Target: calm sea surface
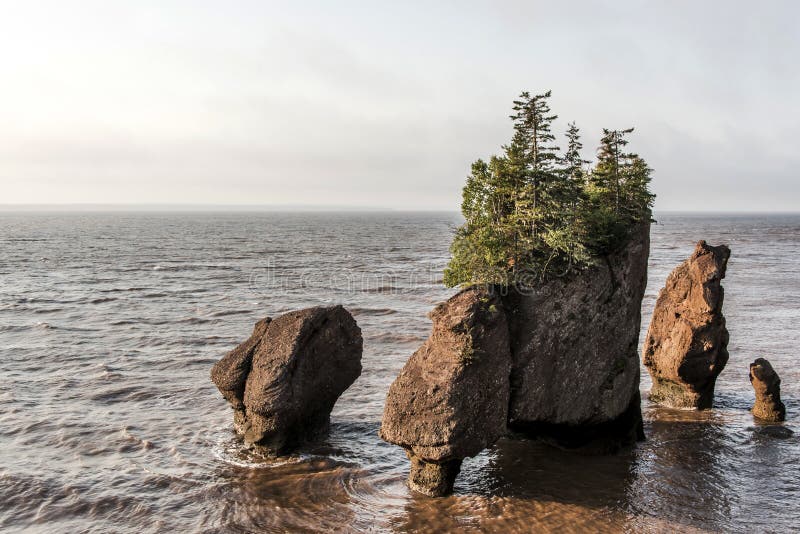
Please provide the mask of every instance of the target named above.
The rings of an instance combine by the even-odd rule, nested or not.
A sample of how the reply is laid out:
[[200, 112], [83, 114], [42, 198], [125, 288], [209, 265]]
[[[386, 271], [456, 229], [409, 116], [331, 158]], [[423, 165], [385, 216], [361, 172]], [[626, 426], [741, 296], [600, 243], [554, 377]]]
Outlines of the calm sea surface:
[[[661, 216], [653, 227], [649, 285], [644, 304], [644, 335], [656, 295], [670, 270], [689, 255], [698, 239], [731, 245], [724, 309], [731, 335], [729, 364], [718, 381], [715, 409], [699, 413], [644, 406], [647, 441], [628, 453], [603, 457], [578, 456], [529, 441], [501, 440], [494, 448], [466, 461], [453, 496], [436, 500], [411, 494], [406, 487], [407, 461], [402, 450], [377, 438], [385, 393], [396, 373], [429, 332], [428, 310], [453, 292], [440, 283], [457, 214], [363, 213], [222, 214], [218, 213], [8, 213], [0, 213], [0, 530], [42, 532], [353, 532], [529, 531], [535, 529], [565, 532], [610, 531], [648, 532], [697, 531], [783, 532], [800, 529], [800, 245], [800, 216]], [[244, 452], [232, 434], [231, 412], [208, 378], [211, 364], [249, 335], [256, 320], [300, 307], [341, 302], [355, 315], [365, 339], [362, 375], [335, 406], [329, 439], [292, 457], [266, 465]], [[757, 357], [767, 357], [781, 375], [791, 437], [774, 437], [755, 424], [748, 410], [753, 400], [747, 365]], [[649, 389], [648, 373], [643, 372], [642, 391]]]

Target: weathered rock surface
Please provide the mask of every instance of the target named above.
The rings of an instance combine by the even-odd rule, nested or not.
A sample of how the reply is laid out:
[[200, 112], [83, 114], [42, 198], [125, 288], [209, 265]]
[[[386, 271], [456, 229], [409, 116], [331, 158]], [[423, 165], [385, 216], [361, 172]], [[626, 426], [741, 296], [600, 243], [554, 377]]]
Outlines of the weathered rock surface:
[[360, 330], [352, 316], [341, 306], [310, 308], [285, 314], [273, 320], [267, 318], [258, 322], [251, 337], [229, 353], [212, 367], [211, 378], [234, 410], [234, 426], [247, 443], [259, 445], [276, 454], [284, 453], [306, 439], [312, 439], [327, 429], [331, 410], [339, 396], [354, 382], [361, 372], [362, 339]]
[[535, 285], [527, 290], [513, 289], [503, 299], [508, 318], [513, 362], [509, 422], [511, 428], [564, 447], [607, 452], [644, 438], [640, 406], [638, 345], [641, 320], [641, 304], [646, 285], [649, 250], [649, 224], [644, 224], [634, 230], [628, 243], [620, 250], [601, 259], [596, 265], [576, 274]]
[[404, 448], [411, 461], [411, 470], [408, 481], [411, 489], [432, 496], [450, 493], [463, 458], [474, 456], [494, 443], [506, 430], [511, 362], [507, 324], [501, 301], [489, 288], [472, 288], [460, 292], [432, 311], [433, 329], [429, 338], [409, 359], [388, 391], [380, 433], [381, 438]]
[[757, 418], [765, 421], [774, 422], [784, 421], [786, 411], [785, 406], [780, 397], [780, 388], [781, 380], [778, 375], [774, 370], [767, 359], [759, 358], [750, 364], [750, 380], [755, 392], [756, 399], [752, 411], [753, 415]]
[[711, 407], [716, 379], [728, 361], [727, 345], [729, 337], [722, 311], [724, 293], [721, 282], [725, 275], [730, 249], [724, 245], [713, 247], [700, 240], [691, 256], [671, 273], [659, 295], [645, 341], [643, 359], [653, 379], [653, 384], [650, 394], [651, 401], [673, 407], [706, 409]]
[[268, 317], [257, 322], [252, 335], [247, 340], [231, 351], [213, 366], [211, 373], [211, 379], [234, 410], [234, 424], [237, 432], [244, 433], [244, 426], [246, 419], [243, 401], [246, 383], [251, 367], [253, 354], [256, 350], [264, 337], [267, 327], [272, 319]]

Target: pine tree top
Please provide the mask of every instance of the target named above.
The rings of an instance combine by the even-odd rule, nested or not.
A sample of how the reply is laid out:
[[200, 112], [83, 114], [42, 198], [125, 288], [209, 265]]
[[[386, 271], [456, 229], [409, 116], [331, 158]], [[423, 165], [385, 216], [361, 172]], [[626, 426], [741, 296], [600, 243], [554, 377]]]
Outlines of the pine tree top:
[[551, 113], [549, 102], [551, 91], [533, 95], [524, 90], [512, 104], [513, 136], [500, 155], [475, 162], [462, 194], [462, 211], [466, 222], [457, 231], [451, 248], [452, 258], [445, 272], [445, 283], [450, 286], [483, 283], [515, 285], [520, 279], [541, 281], [580, 270], [625, 243], [632, 229], [641, 222], [650, 220], [654, 196], [649, 189], [652, 170], [638, 154], [624, 151], [633, 128], [618, 130], [604, 129], [593, 166], [583, 157], [580, 130], [574, 122], [570, 122], [565, 133], [566, 147], [562, 154], [551, 128], [558, 115]]

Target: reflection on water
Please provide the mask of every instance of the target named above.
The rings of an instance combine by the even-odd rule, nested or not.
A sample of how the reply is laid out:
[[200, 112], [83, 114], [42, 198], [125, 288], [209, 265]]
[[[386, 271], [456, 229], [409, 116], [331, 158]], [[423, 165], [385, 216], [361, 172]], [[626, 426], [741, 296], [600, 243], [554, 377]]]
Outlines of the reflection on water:
[[270, 469], [251, 469], [236, 467], [220, 469], [217, 473], [217, 484], [206, 496], [209, 505], [220, 506], [217, 520], [228, 528], [235, 529], [279, 532], [290, 527], [294, 530], [308, 529], [329, 530], [335, 531], [345, 525], [354, 526], [355, 515], [350, 504], [350, 492], [359, 479], [359, 468], [324, 458], [312, 458], [302, 462], [285, 464]]
[[631, 511], [644, 514], [656, 512], [660, 515], [670, 517], [685, 525], [701, 524], [705, 527], [715, 531], [725, 528], [731, 514], [730, 489], [724, 462], [736, 456], [733, 445], [727, 438], [724, 418], [715, 413], [700, 413], [685, 411], [672, 411], [654, 408], [647, 415], [650, 420], [647, 444], [637, 454], [641, 459], [637, 466], [636, 483], [631, 488], [629, 506]]
[[[718, 383], [715, 409], [705, 412], [666, 410], [643, 403], [647, 441], [614, 456], [583, 456], [527, 440], [504, 439], [477, 457], [466, 460], [452, 496], [438, 500], [411, 494], [404, 484], [409, 464], [401, 450], [377, 438], [386, 390], [407, 358], [429, 333], [428, 310], [452, 293], [439, 283], [456, 214], [105, 214], [0, 214], [0, 530], [55, 532], [255, 532], [531, 532], [642, 532], [793, 531], [800, 525], [800, 431], [794, 435], [800, 412], [800, 368], [796, 364], [796, 347], [800, 345], [799, 216], [705, 217], [660, 216], [653, 233], [649, 284], [642, 311], [646, 319], [668, 272], [690, 253], [697, 238], [730, 244], [733, 252], [725, 282], [731, 358]], [[256, 319], [292, 309], [338, 301], [354, 311], [365, 339], [362, 377], [342, 396], [333, 413], [330, 436], [288, 458], [266, 460], [243, 448], [231, 431], [231, 412], [208, 378], [210, 365], [249, 334]], [[782, 426], [757, 425], [748, 411], [753, 399], [747, 364], [758, 356], [768, 357], [780, 375], [789, 420]], [[647, 372], [642, 373], [642, 391], [649, 389]]]

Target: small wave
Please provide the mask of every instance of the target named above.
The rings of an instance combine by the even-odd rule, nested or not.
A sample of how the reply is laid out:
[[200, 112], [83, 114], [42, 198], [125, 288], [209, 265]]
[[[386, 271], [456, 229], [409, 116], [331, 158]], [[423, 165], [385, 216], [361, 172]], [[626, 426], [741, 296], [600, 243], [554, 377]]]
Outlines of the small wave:
[[155, 264], [151, 269], [155, 271], [168, 271], [172, 272], [181, 271], [195, 271], [202, 270], [211, 271], [216, 270], [229, 271], [236, 270], [237, 267], [226, 265], [214, 265], [192, 264], [170, 265]]
[[99, 304], [118, 300], [117, 298], [113, 297], [106, 297], [104, 298], [98, 298], [94, 299], [89, 302], [91, 304]]
[[143, 391], [139, 386], [127, 386], [126, 387], [105, 389], [88, 397], [92, 400], [110, 403], [124, 402], [131, 401], [146, 400], [152, 397], [151, 393], [147, 391]]
[[123, 375], [115, 371], [106, 364], [105, 363], [101, 363], [96, 366], [98, 370], [97, 374], [92, 377], [93, 380], [103, 382], [121, 379]]
[[386, 293], [395, 293], [400, 291], [400, 289], [396, 287], [391, 285], [382, 286], [375, 288], [366, 288], [361, 290], [362, 292], [369, 293], [375, 293], [379, 294]]
[[109, 289], [99, 290], [100, 293], [106, 293], [127, 292], [144, 291], [153, 288], [141, 287], [131, 287], [127, 288], [115, 288]]
[[108, 323], [112, 326], [121, 326], [137, 324], [137, 321], [129, 320], [117, 320], [119, 321], [115, 321]]
[[[26, 525], [29, 530], [33, 524], [50, 525], [47, 530], [56, 531], [71, 530], [65, 527], [59, 528], [60, 522], [79, 517], [86, 521], [94, 522], [113, 512], [115, 517], [124, 516], [127, 521], [142, 524], [156, 513], [154, 509], [134, 498], [123, 495], [98, 494], [93, 492], [87, 492], [85, 486], [79, 483], [70, 483], [52, 474], [43, 474], [38, 477], [4, 474], [0, 476], [0, 494], [4, 495], [2, 506], [5, 521], [11, 520], [10, 524], [18, 527]], [[13, 528], [8, 530], [25, 530]], [[10, 523], [4, 522], [5, 527]]]
[[125, 426], [121, 429], [120, 434], [123, 440], [118, 449], [118, 451], [122, 453], [135, 452], [141, 450], [151, 450], [157, 447], [152, 441], [135, 436], [130, 433], [130, 427]]
[[347, 309], [354, 315], [359, 315], [380, 316], [389, 315], [397, 313], [397, 310], [389, 308], [365, 308], [356, 307]]
[[238, 315], [247, 314], [251, 313], [251, 310], [225, 310], [212, 313], [211, 316], [216, 317], [220, 317], [234, 315]]
[[14, 302], [17, 304], [73, 304], [79, 302], [78, 300], [70, 300], [48, 299], [41, 298], [21, 297]]
[[189, 288], [185, 289], [178, 289], [173, 291], [172, 293], [177, 294], [192, 294], [205, 293], [210, 291], [210, 289], [204, 288]]
[[51, 481], [43, 480], [39, 478], [10, 473], [2, 473], [0, 476], [0, 490], [4, 494], [3, 505], [3, 510], [12, 510], [15, 506], [23, 509], [32, 501], [42, 502], [45, 497], [55, 489], [55, 484]]
[[384, 343], [396, 343], [400, 344], [421, 343], [425, 340], [425, 336], [421, 337], [413, 334], [404, 334], [389, 332], [383, 332], [383, 333], [367, 336], [368, 341]]
[[23, 331], [27, 330], [31, 328], [35, 328], [35, 326], [23, 325], [0, 325], [0, 332], [16, 332]]
[[201, 318], [197, 317], [188, 317], [174, 322], [181, 324], [203, 324], [207, 323], [212, 322], [212, 319]]
[[219, 460], [225, 463], [239, 467], [245, 468], [266, 469], [301, 463], [309, 459], [301, 455], [282, 456], [278, 458], [259, 453], [252, 449], [247, 448], [240, 442], [233, 438], [220, 436], [212, 448], [212, 454]]

